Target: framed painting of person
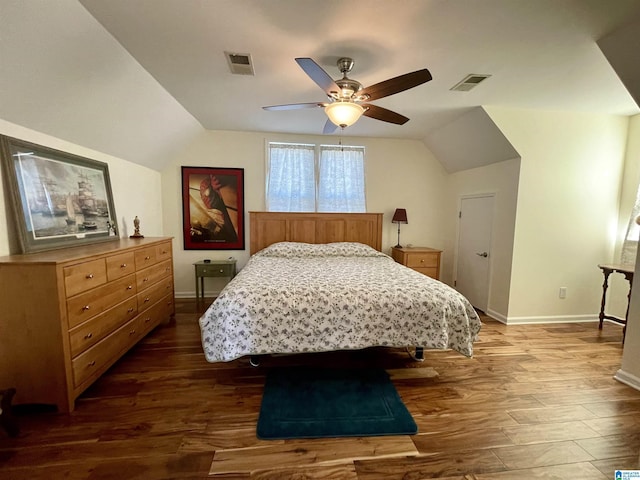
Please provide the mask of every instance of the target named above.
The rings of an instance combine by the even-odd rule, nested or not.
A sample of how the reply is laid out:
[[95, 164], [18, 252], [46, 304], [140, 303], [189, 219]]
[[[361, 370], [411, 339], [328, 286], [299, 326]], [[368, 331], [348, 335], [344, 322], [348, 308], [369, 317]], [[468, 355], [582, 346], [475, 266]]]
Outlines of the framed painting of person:
[[241, 250], [245, 249], [244, 214], [244, 169], [235, 168], [193, 167], [182, 166], [183, 221], [184, 250]]

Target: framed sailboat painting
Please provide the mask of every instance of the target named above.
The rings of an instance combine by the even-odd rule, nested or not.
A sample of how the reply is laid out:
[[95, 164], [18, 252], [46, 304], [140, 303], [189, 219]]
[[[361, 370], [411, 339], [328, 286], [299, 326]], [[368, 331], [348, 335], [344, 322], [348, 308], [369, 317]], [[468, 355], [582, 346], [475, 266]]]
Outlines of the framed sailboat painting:
[[10, 137], [0, 136], [1, 155], [8, 188], [8, 194], [14, 215], [17, 235], [22, 253], [27, 253], [81, 245], [117, 239], [116, 216], [107, 164]]

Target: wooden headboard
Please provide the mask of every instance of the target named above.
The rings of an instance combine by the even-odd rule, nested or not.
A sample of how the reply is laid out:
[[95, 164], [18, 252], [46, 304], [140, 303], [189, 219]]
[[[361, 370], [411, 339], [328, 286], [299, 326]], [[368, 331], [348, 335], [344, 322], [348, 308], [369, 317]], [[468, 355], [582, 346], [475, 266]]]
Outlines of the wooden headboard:
[[382, 213], [300, 213], [278, 212], [249, 212], [250, 218], [250, 251], [251, 255], [272, 244], [283, 241], [302, 242], [316, 244], [347, 241], [352, 242], [359, 242], [370, 246], [380, 251], [382, 247]]

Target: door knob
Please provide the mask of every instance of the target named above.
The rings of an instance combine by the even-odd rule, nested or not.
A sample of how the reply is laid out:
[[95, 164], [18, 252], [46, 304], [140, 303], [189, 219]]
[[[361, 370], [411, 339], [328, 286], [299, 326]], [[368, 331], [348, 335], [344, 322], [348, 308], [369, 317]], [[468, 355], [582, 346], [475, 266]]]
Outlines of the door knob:
[[486, 252], [478, 253], [477, 251], [476, 254], [477, 255], [485, 258], [488, 257], [488, 253]]

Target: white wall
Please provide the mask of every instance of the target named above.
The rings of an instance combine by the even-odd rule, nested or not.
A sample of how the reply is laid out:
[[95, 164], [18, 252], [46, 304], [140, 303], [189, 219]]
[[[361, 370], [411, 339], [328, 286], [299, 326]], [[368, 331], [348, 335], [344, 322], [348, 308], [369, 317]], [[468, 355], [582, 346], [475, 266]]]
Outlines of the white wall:
[[[521, 155], [520, 178], [509, 306], [509, 323], [547, 321], [593, 320], [599, 310], [602, 275], [596, 264], [612, 262], [618, 229], [618, 200], [623, 170], [628, 121], [627, 117], [556, 112], [528, 111], [491, 107], [486, 110]], [[567, 287], [567, 299], [559, 299], [559, 287]]]
[[[145, 167], [67, 142], [11, 123], [0, 119], [0, 134], [5, 135], [106, 163], [108, 164], [120, 236], [127, 236], [133, 232], [133, 219], [136, 214], [141, 220], [141, 232], [146, 236], [161, 236], [163, 231], [161, 179], [160, 173]], [[0, 172], [0, 249], [0, 255], [19, 253], [16, 231], [13, 221], [9, 214], [4, 178], [4, 172]]]
[[[407, 208], [409, 224], [401, 226], [401, 240], [403, 245], [409, 244], [442, 248], [446, 246], [445, 211], [442, 204], [446, 200], [447, 174], [423, 143], [418, 141], [348, 137], [342, 141], [346, 144], [363, 145], [366, 149], [366, 191], [368, 212], [384, 212], [383, 237], [383, 251], [389, 253], [391, 246], [397, 243], [397, 226], [390, 221], [396, 207]], [[199, 166], [244, 168], [245, 212], [265, 210], [265, 155], [267, 142], [274, 141], [333, 144], [337, 143], [339, 137], [286, 135], [222, 131], [209, 131], [203, 133], [162, 172], [163, 208], [165, 233], [175, 237], [175, 290], [177, 296], [193, 296], [195, 288], [193, 263], [204, 258], [221, 259], [233, 256], [237, 258], [239, 268], [245, 264], [249, 256], [249, 221], [245, 216], [245, 251], [183, 250], [182, 225], [181, 166]], [[207, 279], [206, 289], [209, 294], [218, 291], [221, 285], [212, 279]], [[444, 251], [445, 257], [452, 252]]]
[[[449, 224], [449, 250], [456, 253], [457, 227], [457, 214], [462, 196], [490, 193], [495, 194], [492, 243], [491, 248], [489, 294], [487, 314], [505, 323], [509, 313], [509, 299], [514, 236], [520, 164], [520, 159], [516, 158], [486, 166], [451, 174], [448, 204], [449, 217], [455, 220]], [[455, 277], [453, 257], [449, 256], [443, 267]]]

